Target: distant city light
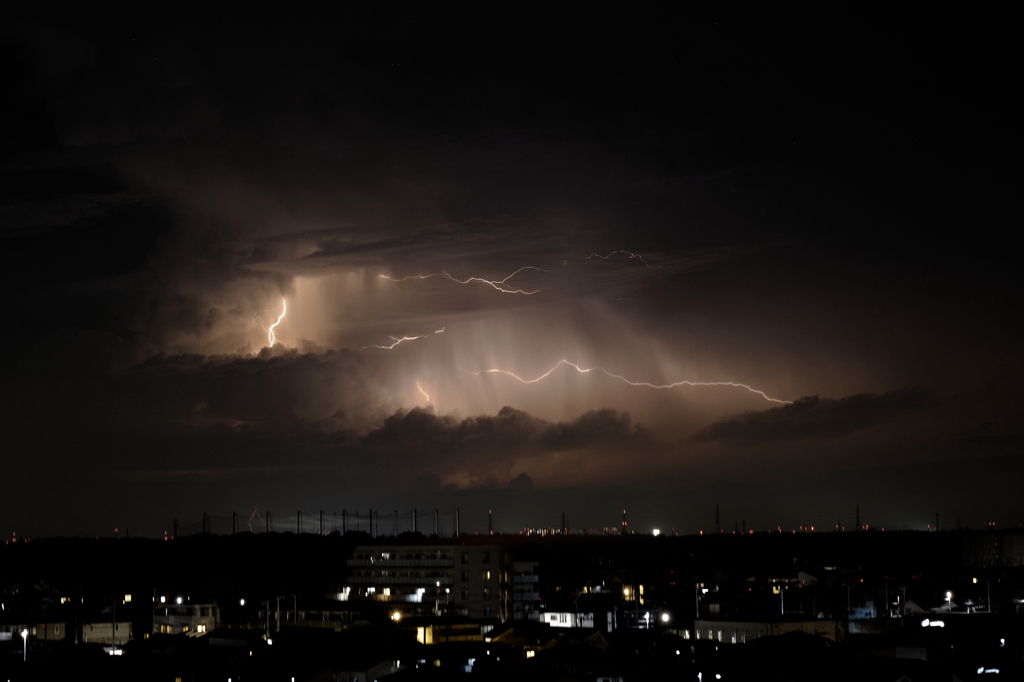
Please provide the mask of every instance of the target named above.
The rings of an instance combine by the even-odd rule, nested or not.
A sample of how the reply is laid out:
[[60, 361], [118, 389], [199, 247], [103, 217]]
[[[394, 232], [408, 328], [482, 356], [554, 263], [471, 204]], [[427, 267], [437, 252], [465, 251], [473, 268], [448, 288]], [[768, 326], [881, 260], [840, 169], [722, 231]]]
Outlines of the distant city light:
[[245, 599], [243, 598], [241, 599], [240, 600], [240, 605], [243, 606], [245, 605]]
[[176, 603], [180, 605], [182, 602], [183, 601], [181, 597], [179, 597], [176, 599]]
[[654, 529], [653, 531], [653, 535], [655, 536], [659, 536], [660, 534], [660, 530], [658, 529]]
[[666, 623], [670, 621], [670, 617], [668, 613], [662, 613], [661, 616], [661, 620]]

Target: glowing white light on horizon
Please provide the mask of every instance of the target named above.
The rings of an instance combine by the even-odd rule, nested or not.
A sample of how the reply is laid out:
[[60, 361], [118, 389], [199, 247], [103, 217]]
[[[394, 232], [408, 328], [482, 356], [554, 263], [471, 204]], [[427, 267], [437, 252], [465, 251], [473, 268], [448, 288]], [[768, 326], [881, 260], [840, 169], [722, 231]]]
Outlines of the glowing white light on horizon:
[[467, 372], [476, 376], [487, 373], [500, 373], [511, 377], [525, 384], [531, 384], [536, 383], [548, 377], [559, 367], [563, 365], [569, 366], [575, 369], [580, 373], [589, 373], [595, 371], [601, 372], [608, 376], [622, 381], [632, 386], [659, 389], [669, 389], [681, 386], [705, 387], [712, 386], [725, 386], [743, 388], [762, 397], [768, 401], [783, 404], [791, 404], [793, 402], [770, 397], [765, 393], [748, 385], [736, 382], [696, 382], [688, 380], [684, 380], [668, 384], [655, 384], [647, 382], [634, 382], [623, 376], [615, 374], [599, 366], [584, 368], [563, 358], [546, 372], [534, 379], [524, 379], [509, 371], [501, 369], [490, 369], [473, 372]]

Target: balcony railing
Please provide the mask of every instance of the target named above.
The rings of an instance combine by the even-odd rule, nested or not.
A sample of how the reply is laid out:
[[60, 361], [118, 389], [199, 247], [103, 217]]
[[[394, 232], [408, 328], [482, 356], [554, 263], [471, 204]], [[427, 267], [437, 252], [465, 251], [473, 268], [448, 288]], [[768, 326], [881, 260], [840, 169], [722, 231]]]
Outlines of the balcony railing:
[[454, 559], [376, 559], [372, 560], [366, 559], [349, 559], [347, 563], [348, 567], [379, 567], [383, 568], [396, 567], [429, 567], [452, 568], [454, 565]]

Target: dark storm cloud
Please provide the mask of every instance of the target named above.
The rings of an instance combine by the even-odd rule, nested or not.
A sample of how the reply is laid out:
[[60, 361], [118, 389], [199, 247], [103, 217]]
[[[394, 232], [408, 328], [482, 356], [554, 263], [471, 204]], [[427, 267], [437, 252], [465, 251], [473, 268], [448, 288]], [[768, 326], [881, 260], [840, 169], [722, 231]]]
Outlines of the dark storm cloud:
[[235, 430], [245, 429], [266, 435], [289, 433], [335, 433], [345, 429], [364, 429], [390, 412], [387, 403], [378, 399], [376, 393], [382, 374], [374, 358], [348, 351], [302, 352], [296, 349], [267, 349], [257, 356], [217, 356], [187, 355], [154, 357], [118, 376], [114, 385], [119, 394], [118, 406], [127, 418], [203, 428], [213, 425], [226, 425]]
[[523, 471], [517, 476], [509, 481], [508, 488], [512, 490], [528, 490], [532, 489], [533, 481], [531, 477]]
[[527, 451], [559, 452], [583, 449], [596, 444], [613, 445], [645, 441], [646, 435], [639, 426], [633, 426], [629, 415], [609, 410], [591, 411], [568, 423], [551, 423], [510, 407], [504, 407], [495, 416], [485, 415], [458, 419], [450, 415], [440, 416], [419, 408], [397, 413], [386, 419], [382, 427], [371, 432], [360, 445], [372, 452], [386, 453], [403, 452], [414, 458], [441, 455], [460, 455], [472, 457], [485, 457]]
[[759, 412], [749, 412], [716, 422], [694, 434], [693, 440], [697, 442], [717, 441], [748, 445], [808, 438], [836, 438], [848, 435], [856, 431], [869, 428], [886, 420], [928, 406], [931, 398], [924, 389], [913, 387], [891, 391], [884, 394], [860, 394], [837, 399], [822, 399], [816, 396], [801, 398], [792, 404]]

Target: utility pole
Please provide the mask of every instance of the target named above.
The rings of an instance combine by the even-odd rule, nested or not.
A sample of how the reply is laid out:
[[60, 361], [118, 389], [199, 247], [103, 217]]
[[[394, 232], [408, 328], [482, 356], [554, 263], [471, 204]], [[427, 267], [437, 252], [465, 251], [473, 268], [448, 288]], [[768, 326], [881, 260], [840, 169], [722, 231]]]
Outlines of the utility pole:
[[347, 509], [343, 508], [342, 517], [342, 535], [345, 535], [347, 532]]
[[459, 536], [460, 525], [459, 508], [455, 508], [455, 537], [458, 538]]

